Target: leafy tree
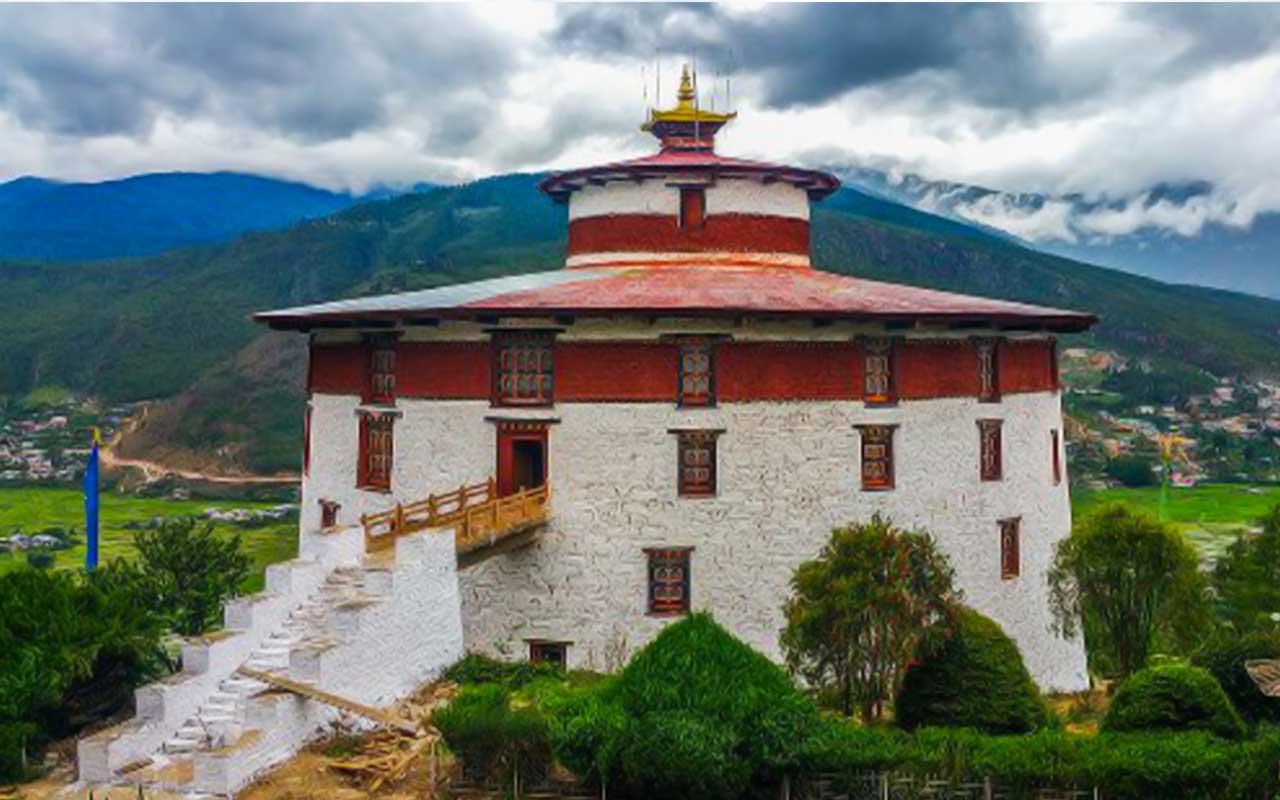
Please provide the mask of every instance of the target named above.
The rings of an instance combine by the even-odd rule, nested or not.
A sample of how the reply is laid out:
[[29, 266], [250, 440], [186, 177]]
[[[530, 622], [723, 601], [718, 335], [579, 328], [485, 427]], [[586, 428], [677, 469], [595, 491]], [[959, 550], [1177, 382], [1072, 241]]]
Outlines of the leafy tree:
[[158, 642], [164, 630], [163, 622], [142, 595], [136, 572], [119, 563], [98, 569], [92, 576], [79, 576], [71, 572], [19, 569], [0, 576], [0, 775], [22, 777], [26, 752], [52, 736], [66, 735], [91, 720], [110, 714], [128, 702], [130, 689], [158, 673], [165, 666]]
[[1174, 731], [1204, 730], [1227, 739], [1239, 738], [1245, 733], [1245, 726], [1215, 678], [1207, 670], [1180, 664], [1168, 664], [1140, 670], [1125, 680], [1114, 697], [1101, 727], [1106, 732], [1165, 730]]
[[1154, 470], [1156, 463], [1154, 459], [1133, 455], [1115, 457], [1107, 462], [1106, 473], [1126, 487], [1135, 488], [1155, 486], [1160, 483]]
[[1111, 663], [1119, 676], [1127, 677], [1145, 665], [1160, 633], [1187, 641], [1208, 623], [1204, 579], [1198, 569], [1198, 554], [1180, 532], [1146, 514], [1132, 512], [1122, 504], [1110, 504], [1078, 522], [1069, 537], [1059, 542], [1048, 577], [1056, 626], [1062, 635], [1070, 636], [1083, 629], [1092, 662]]
[[1038, 689], [1027, 670], [1017, 646], [993, 620], [971, 609], [961, 608], [951, 634], [943, 645], [908, 669], [895, 705], [895, 719], [906, 730], [926, 726], [949, 727], [967, 727], [998, 734], [1027, 733], [1041, 726], [1046, 717], [1046, 711]]
[[1263, 529], [1262, 535], [1238, 538], [1216, 564], [1212, 580], [1217, 595], [1222, 616], [1240, 631], [1270, 629], [1277, 627], [1271, 615], [1280, 612], [1280, 505], [1276, 505], [1259, 523]]
[[787, 624], [780, 639], [790, 668], [815, 687], [831, 687], [837, 693], [839, 707], [848, 716], [857, 708], [865, 722], [881, 718], [885, 702], [898, 694], [906, 668], [918, 652], [925, 652], [941, 641], [952, 618], [959, 593], [954, 587], [954, 571], [929, 534], [901, 530], [877, 513], [868, 523], [836, 528], [818, 558], [799, 565], [791, 581], [793, 593], [784, 608]]
[[251, 569], [251, 560], [243, 551], [239, 536], [220, 538], [214, 534], [212, 523], [198, 525], [194, 518], [169, 519], [151, 531], [140, 532], [134, 539], [143, 576], [148, 583], [157, 607], [170, 615], [174, 629], [182, 635], [198, 635], [218, 622], [224, 602], [235, 595]]

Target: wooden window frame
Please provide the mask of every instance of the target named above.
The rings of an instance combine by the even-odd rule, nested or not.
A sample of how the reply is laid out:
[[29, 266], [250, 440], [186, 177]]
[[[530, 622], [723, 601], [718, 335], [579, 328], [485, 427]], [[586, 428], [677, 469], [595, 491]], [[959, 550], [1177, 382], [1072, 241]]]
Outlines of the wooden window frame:
[[999, 519], [997, 523], [1000, 537], [1000, 564], [1002, 580], [1013, 580], [1019, 578], [1021, 573], [1021, 517]]
[[399, 342], [398, 334], [387, 334], [369, 334], [364, 337], [367, 354], [366, 390], [364, 402], [371, 404], [388, 405], [395, 405]]
[[[670, 431], [677, 436], [677, 493], [679, 497], [699, 498], [714, 497], [718, 494], [718, 455], [717, 440], [723, 430], [689, 430], [679, 429]], [[709, 463], [704, 465], [694, 464], [685, 464], [693, 450], [706, 450], [709, 454]], [[691, 481], [686, 470], [704, 468], [708, 470], [708, 478], [704, 481]]]
[[[396, 414], [360, 413], [359, 418], [359, 442], [357, 488], [362, 490], [386, 493], [391, 491], [392, 475], [394, 471], [394, 426]], [[375, 453], [374, 442], [380, 431], [386, 434], [386, 454]], [[379, 468], [377, 460], [381, 456], [385, 457], [385, 469]]]
[[[860, 433], [859, 458], [860, 483], [862, 491], [892, 491], [896, 486], [896, 470], [894, 440], [898, 425], [860, 425], [856, 427]], [[870, 465], [882, 463], [885, 468], [878, 474]]]
[[[512, 331], [494, 331], [491, 338], [492, 358], [492, 372], [491, 405], [498, 407], [548, 407], [555, 404], [555, 333], [548, 331]], [[518, 391], [522, 377], [537, 381], [537, 391], [532, 394], [525, 394]], [[536, 351], [538, 363], [537, 368], [531, 370], [517, 363]], [[509, 386], [515, 387], [513, 391], [506, 391]]]
[[[561, 666], [567, 668], [568, 662], [568, 650], [572, 643], [565, 641], [539, 640], [528, 640], [529, 662], [534, 664], [545, 663], [557, 663]], [[547, 658], [548, 654], [558, 652], [559, 658]]]
[[[898, 399], [898, 356], [899, 346], [897, 337], [867, 337], [861, 340], [861, 348], [863, 360], [863, 372], [862, 391], [864, 404], [869, 407], [880, 407], [897, 405]], [[882, 362], [886, 373], [884, 386], [873, 386], [872, 381], [878, 377], [880, 372], [878, 368]]]
[[680, 186], [679, 191], [678, 227], [683, 230], [701, 229], [705, 226], [706, 216], [706, 190], [704, 186]]
[[995, 337], [982, 337], [974, 340], [979, 384], [978, 396], [979, 402], [996, 403], [1001, 402], [999, 359], [1000, 339]]
[[1060, 485], [1062, 481], [1062, 465], [1061, 450], [1062, 446], [1060, 432], [1058, 428], [1050, 429], [1051, 449], [1052, 449], [1051, 456], [1053, 485]]
[[[698, 337], [690, 337], [677, 340], [677, 405], [682, 408], [711, 407], [716, 406], [716, 343], [713, 339]], [[702, 354], [706, 359], [706, 383], [705, 392], [690, 391], [688, 384], [690, 380], [695, 379], [696, 373], [692, 377], [686, 370], [687, 359], [692, 358]]]
[[[691, 612], [691, 557], [694, 547], [668, 547], [666, 548], [646, 548], [647, 566], [647, 593], [646, 612], [648, 616], [663, 617], [683, 616]], [[677, 585], [680, 589], [679, 599], [662, 598], [660, 588]], [[679, 571], [674, 578], [659, 573], [664, 569]]]
[[977, 423], [979, 434], [979, 469], [980, 479], [985, 482], [995, 482], [1003, 480], [1003, 420], [997, 419], [979, 419]]

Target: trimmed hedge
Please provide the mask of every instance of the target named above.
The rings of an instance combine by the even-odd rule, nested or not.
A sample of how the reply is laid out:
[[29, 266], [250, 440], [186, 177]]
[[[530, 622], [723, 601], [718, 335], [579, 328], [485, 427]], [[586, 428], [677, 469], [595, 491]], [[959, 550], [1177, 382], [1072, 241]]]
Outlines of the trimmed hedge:
[[1252, 723], [1263, 721], [1280, 722], [1280, 700], [1265, 696], [1246, 672], [1245, 662], [1254, 659], [1280, 659], [1280, 632], [1253, 632], [1242, 635], [1229, 631], [1222, 631], [1210, 639], [1191, 659], [1193, 665], [1205, 668], [1215, 677], [1242, 717]]
[[528, 705], [514, 706], [510, 691], [497, 683], [463, 687], [453, 702], [433, 714], [432, 721], [452, 750], [462, 756], [468, 772], [475, 777], [504, 781], [518, 765], [522, 774], [533, 772], [550, 762], [547, 721], [538, 709]]
[[1244, 724], [1213, 675], [1202, 668], [1173, 664], [1145, 668], [1134, 674], [1120, 686], [1103, 721], [1102, 729], [1109, 732], [1164, 731], [1204, 731], [1229, 739], [1241, 738], [1245, 732]]
[[1100, 788], [1107, 800], [1151, 800], [1155, 798], [1195, 798], [1199, 800], [1272, 800], [1277, 789], [1276, 775], [1280, 765], [1280, 729], [1265, 728], [1256, 739], [1237, 744], [1205, 732], [1124, 734], [1107, 733], [1088, 738], [1048, 729], [1029, 735], [991, 736], [964, 729], [920, 729], [911, 735], [896, 729], [865, 728], [830, 719], [803, 749], [799, 775], [854, 775], [889, 772], [899, 777], [977, 783], [988, 777], [999, 786], [1019, 793], [1041, 788]]
[[559, 679], [565, 677], [565, 670], [558, 665], [546, 662], [537, 664], [526, 661], [506, 662], [485, 655], [469, 652], [443, 672], [443, 679], [463, 685], [498, 684], [513, 690], [521, 688], [534, 681], [545, 678]]
[[995, 734], [1026, 733], [1041, 727], [1045, 722], [1047, 711], [1016, 645], [994, 621], [971, 609], [959, 610], [951, 636], [935, 652], [909, 668], [895, 704], [896, 721], [907, 730], [928, 726], [947, 727], [968, 727]]

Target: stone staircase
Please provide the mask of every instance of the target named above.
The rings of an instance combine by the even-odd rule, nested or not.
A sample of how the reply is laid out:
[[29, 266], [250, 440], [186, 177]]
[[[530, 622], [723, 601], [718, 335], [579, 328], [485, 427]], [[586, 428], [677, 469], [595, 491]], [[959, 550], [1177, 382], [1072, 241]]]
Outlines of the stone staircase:
[[335, 534], [323, 545], [331, 550], [268, 568], [266, 592], [228, 605], [225, 632], [184, 646], [184, 672], [137, 690], [137, 718], [79, 742], [80, 781], [89, 784], [137, 785], [192, 794], [232, 795], [261, 771], [285, 759], [342, 717], [338, 709], [294, 695], [268, 691], [268, 684], [236, 672], [241, 666], [282, 676], [375, 707], [389, 705], [436, 675], [461, 654], [462, 640], [452, 531], [423, 533], [397, 540], [394, 550], [372, 555], [363, 554], [363, 533], [359, 530]]

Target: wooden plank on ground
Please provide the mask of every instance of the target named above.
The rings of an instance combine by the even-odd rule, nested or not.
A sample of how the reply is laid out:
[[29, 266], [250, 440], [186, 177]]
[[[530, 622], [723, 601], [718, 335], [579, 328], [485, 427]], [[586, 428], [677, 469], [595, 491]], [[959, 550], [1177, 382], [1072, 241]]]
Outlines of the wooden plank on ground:
[[277, 674], [241, 666], [237, 671], [241, 674], [294, 694], [344, 710], [396, 729], [411, 735], [417, 732], [417, 727], [414, 723], [395, 714], [320, 690], [308, 684], [300, 683]]

